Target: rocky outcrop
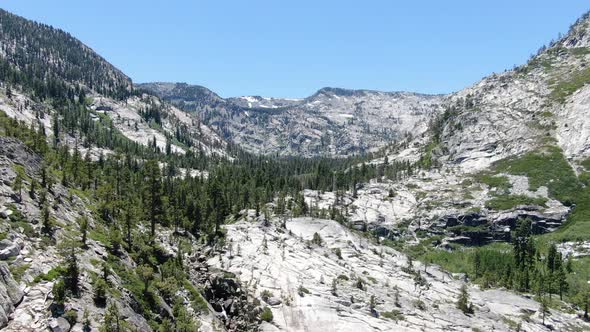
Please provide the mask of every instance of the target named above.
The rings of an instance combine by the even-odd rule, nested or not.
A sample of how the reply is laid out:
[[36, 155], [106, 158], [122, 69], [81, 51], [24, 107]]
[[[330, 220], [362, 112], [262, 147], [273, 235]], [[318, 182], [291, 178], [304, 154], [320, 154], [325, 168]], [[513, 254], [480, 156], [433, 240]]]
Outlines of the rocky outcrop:
[[13, 278], [9, 269], [6, 263], [0, 261], [0, 328], [6, 326], [11, 315], [14, 311], [16, 305], [20, 303], [23, 297], [23, 292]]
[[70, 324], [66, 319], [62, 317], [57, 317], [59, 318], [53, 319], [49, 322], [49, 328], [50, 328], [52, 332], [69, 332], [71, 328]]
[[520, 220], [531, 220], [532, 234], [543, 234], [554, 230], [562, 224], [566, 220], [568, 209], [560, 213], [550, 212], [544, 212], [542, 208], [537, 206], [522, 206], [511, 210], [485, 214], [473, 212], [461, 215], [454, 214], [443, 216], [429, 226], [429, 231], [435, 234], [447, 234], [451, 236], [446, 241], [466, 245], [483, 245], [495, 241], [511, 241], [510, 233], [517, 227]]
[[22, 240], [18, 239], [13, 242], [7, 239], [4, 239], [0, 241], [0, 260], [6, 260], [17, 256], [24, 245], [24, 243]]
[[[524, 296], [501, 290], [485, 290], [469, 286], [470, 301], [474, 303], [476, 314], [467, 316], [455, 306], [460, 287], [466, 283], [434, 266], [415, 262], [409, 267], [408, 258], [402, 253], [377, 243], [334, 221], [312, 218], [292, 218], [283, 227], [281, 219], [275, 218], [266, 224], [251, 211], [248, 218], [227, 226], [227, 245], [210, 257], [207, 263], [214, 268], [223, 268], [241, 279], [240, 289], [255, 293], [266, 302], [273, 314], [272, 323], [260, 325], [266, 331], [396, 331], [468, 331], [477, 329], [483, 331], [511, 331], [510, 321], [520, 322], [524, 331], [547, 331], [537, 313], [524, 318], [523, 312], [535, 313], [539, 306], [537, 302]], [[552, 311], [550, 324], [557, 330], [567, 330], [575, 325], [583, 330], [589, 328], [588, 324], [573, 315]], [[239, 286], [222, 278], [215, 282], [219, 290], [220, 298]], [[309, 245], [310, 240], [319, 235], [322, 240], [321, 245]], [[237, 255], [237, 243], [241, 247]]]
[[[203, 286], [202, 295], [207, 302], [217, 318], [228, 331], [256, 331], [260, 322], [258, 316], [261, 312], [260, 303], [241, 285], [239, 280], [232, 273], [228, 273], [216, 268], [210, 269], [207, 263], [207, 256], [200, 252], [198, 252], [189, 258], [190, 265], [191, 279], [194, 283]], [[212, 250], [208, 250], [204, 253], [210, 254]]]

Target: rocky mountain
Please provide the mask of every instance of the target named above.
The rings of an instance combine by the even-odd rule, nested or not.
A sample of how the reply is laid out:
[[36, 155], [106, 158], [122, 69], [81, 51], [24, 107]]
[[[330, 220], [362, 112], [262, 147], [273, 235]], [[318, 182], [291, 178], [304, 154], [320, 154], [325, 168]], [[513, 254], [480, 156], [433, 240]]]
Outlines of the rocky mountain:
[[213, 155], [226, 158], [227, 143], [194, 115], [184, 112], [152, 95], [136, 90], [128, 77], [87, 46], [64, 31], [16, 16], [1, 9], [0, 14], [0, 28], [2, 32], [0, 40], [1, 55], [0, 74], [3, 83], [0, 107], [6, 114], [53, 134], [55, 142], [63, 142], [83, 153], [89, 152], [92, 158], [111, 153], [118, 149], [139, 151], [153, 149], [184, 154], [189, 151], [195, 155]]
[[543, 48], [523, 66], [484, 78], [474, 86], [446, 96], [325, 88], [302, 100], [249, 96], [224, 99], [204, 87], [175, 83], [133, 84], [124, 74], [65, 32], [0, 11], [0, 267], [0, 329], [7, 331], [444, 331], [589, 331], [590, 268], [590, 158], [589, 102], [590, 18], [584, 14], [564, 37]]
[[149, 83], [138, 85], [185, 110], [196, 112], [204, 122], [219, 132], [223, 137], [253, 153], [306, 156], [344, 156], [373, 151], [411, 135], [419, 136], [426, 131], [428, 122], [442, 111], [443, 96], [433, 96], [402, 92], [383, 92], [364, 90], [349, 90], [337, 88], [323, 88], [310, 97], [303, 99], [287, 99], [252, 96], [222, 99], [212, 92], [202, 87], [170, 83]]
[[[78, 88], [74, 85], [81, 85], [98, 93], [110, 96], [125, 96], [131, 92], [132, 84], [129, 78], [88, 47], [66, 32], [47, 25], [27, 20], [4, 10], [0, 9], [0, 32], [2, 36], [0, 43], [2, 59], [2, 75], [5, 77], [9, 75], [9, 79], [30, 87], [38, 97], [54, 94], [68, 93], [68, 88]], [[69, 87], [63, 86], [67, 82]]]

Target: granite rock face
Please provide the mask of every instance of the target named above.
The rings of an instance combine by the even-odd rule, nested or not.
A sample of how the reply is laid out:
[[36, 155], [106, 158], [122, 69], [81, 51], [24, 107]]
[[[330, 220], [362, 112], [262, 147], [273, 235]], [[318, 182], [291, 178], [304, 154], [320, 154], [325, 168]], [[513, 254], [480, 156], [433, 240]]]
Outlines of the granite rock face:
[[7, 264], [4, 262], [0, 262], [0, 328], [4, 327], [7, 325], [9, 318], [13, 313], [15, 308], [22, 300], [24, 294], [17, 282], [13, 278]]

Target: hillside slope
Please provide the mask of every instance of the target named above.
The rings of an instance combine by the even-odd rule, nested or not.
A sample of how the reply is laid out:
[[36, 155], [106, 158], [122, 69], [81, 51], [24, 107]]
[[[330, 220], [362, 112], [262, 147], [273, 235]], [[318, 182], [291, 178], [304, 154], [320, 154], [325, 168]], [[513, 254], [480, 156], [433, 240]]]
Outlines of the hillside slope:
[[64, 31], [42, 24], [30, 21], [0, 9], [0, 78], [3, 83], [0, 87], [0, 107], [5, 113], [53, 136], [52, 141], [56, 144], [64, 143], [72, 149], [77, 149], [95, 159], [103, 155], [120, 151], [144, 154], [163, 152], [185, 154], [190, 151], [196, 167], [205, 168], [207, 163], [202, 157], [227, 158], [227, 143], [212, 130], [206, 126], [194, 115], [184, 112], [152, 95], [137, 91], [128, 77], [87, 46]]
[[[133, 85], [127, 77], [67, 33], [1, 11], [2, 45], [0, 76], [0, 325], [5, 331], [301, 331], [472, 330], [582, 331], [590, 329], [583, 313], [590, 303], [590, 262], [582, 249], [589, 246], [590, 180], [588, 108], [590, 44], [588, 15], [578, 21], [567, 36], [543, 50], [526, 65], [485, 78], [470, 88], [445, 96], [325, 88], [305, 99], [266, 98], [249, 96], [224, 99], [203, 87], [168, 83]], [[303, 156], [343, 156], [375, 150], [377, 156], [331, 159], [280, 158], [248, 155], [231, 145], [225, 138], [251, 152]]]

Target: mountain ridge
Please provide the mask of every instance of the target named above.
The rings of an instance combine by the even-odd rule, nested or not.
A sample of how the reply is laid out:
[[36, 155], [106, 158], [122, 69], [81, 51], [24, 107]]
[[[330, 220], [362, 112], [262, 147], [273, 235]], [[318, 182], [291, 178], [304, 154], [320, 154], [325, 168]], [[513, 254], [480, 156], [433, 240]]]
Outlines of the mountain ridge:
[[[308, 98], [293, 99], [246, 96], [225, 99], [205, 87], [163, 82], [129, 87], [130, 81], [62, 32], [52, 32], [54, 63], [42, 64], [38, 56], [0, 54], [0, 238], [0, 310], [0, 324], [8, 331], [40, 330], [63, 331], [296, 331], [361, 331], [482, 330], [573, 331], [588, 330], [590, 251], [590, 71], [589, 15], [584, 15], [566, 36], [539, 51], [528, 63], [507, 72], [487, 76], [472, 86], [452, 94], [431, 96], [412, 93], [323, 88]], [[19, 20], [12, 25], [33, 36], [37, 25]], [[100, 77], [95, 81], [76, 72], [95, 65]], [[26, 69], [38, 65], [48, 69], [51, 80], [41, 80], [39, 72]], [[42, 55], [37, 43], [23, 44], [18, 49]], [[8, 41], [27, 41], [14, 32]], [[142, 90], [147, 86], [159, 93]]]
[[[226, 139], [245, 148], [248, 152], [268, 154], [315, 156], [335, 156], [339, 157], [375, 151], [410, 132], [421, 133], [430, 120], [440, 109], [439, 104], [444, 95], [429, 95], [406, 92], [381, 92], [369, 90], [355, 90], [335, 88], [322, 88], [310, 96], [300, 99], [292, 99], [252, 96], [246, 96], [212, 100], [208, 98], [195, 100], [190, 96], [176, 95], [172, 96], [152, 88], [151, 92], [185, 110], [197, 113], [204, 122], [214, 127]], [[140, 86], [149, 90], [149, 85]]]

